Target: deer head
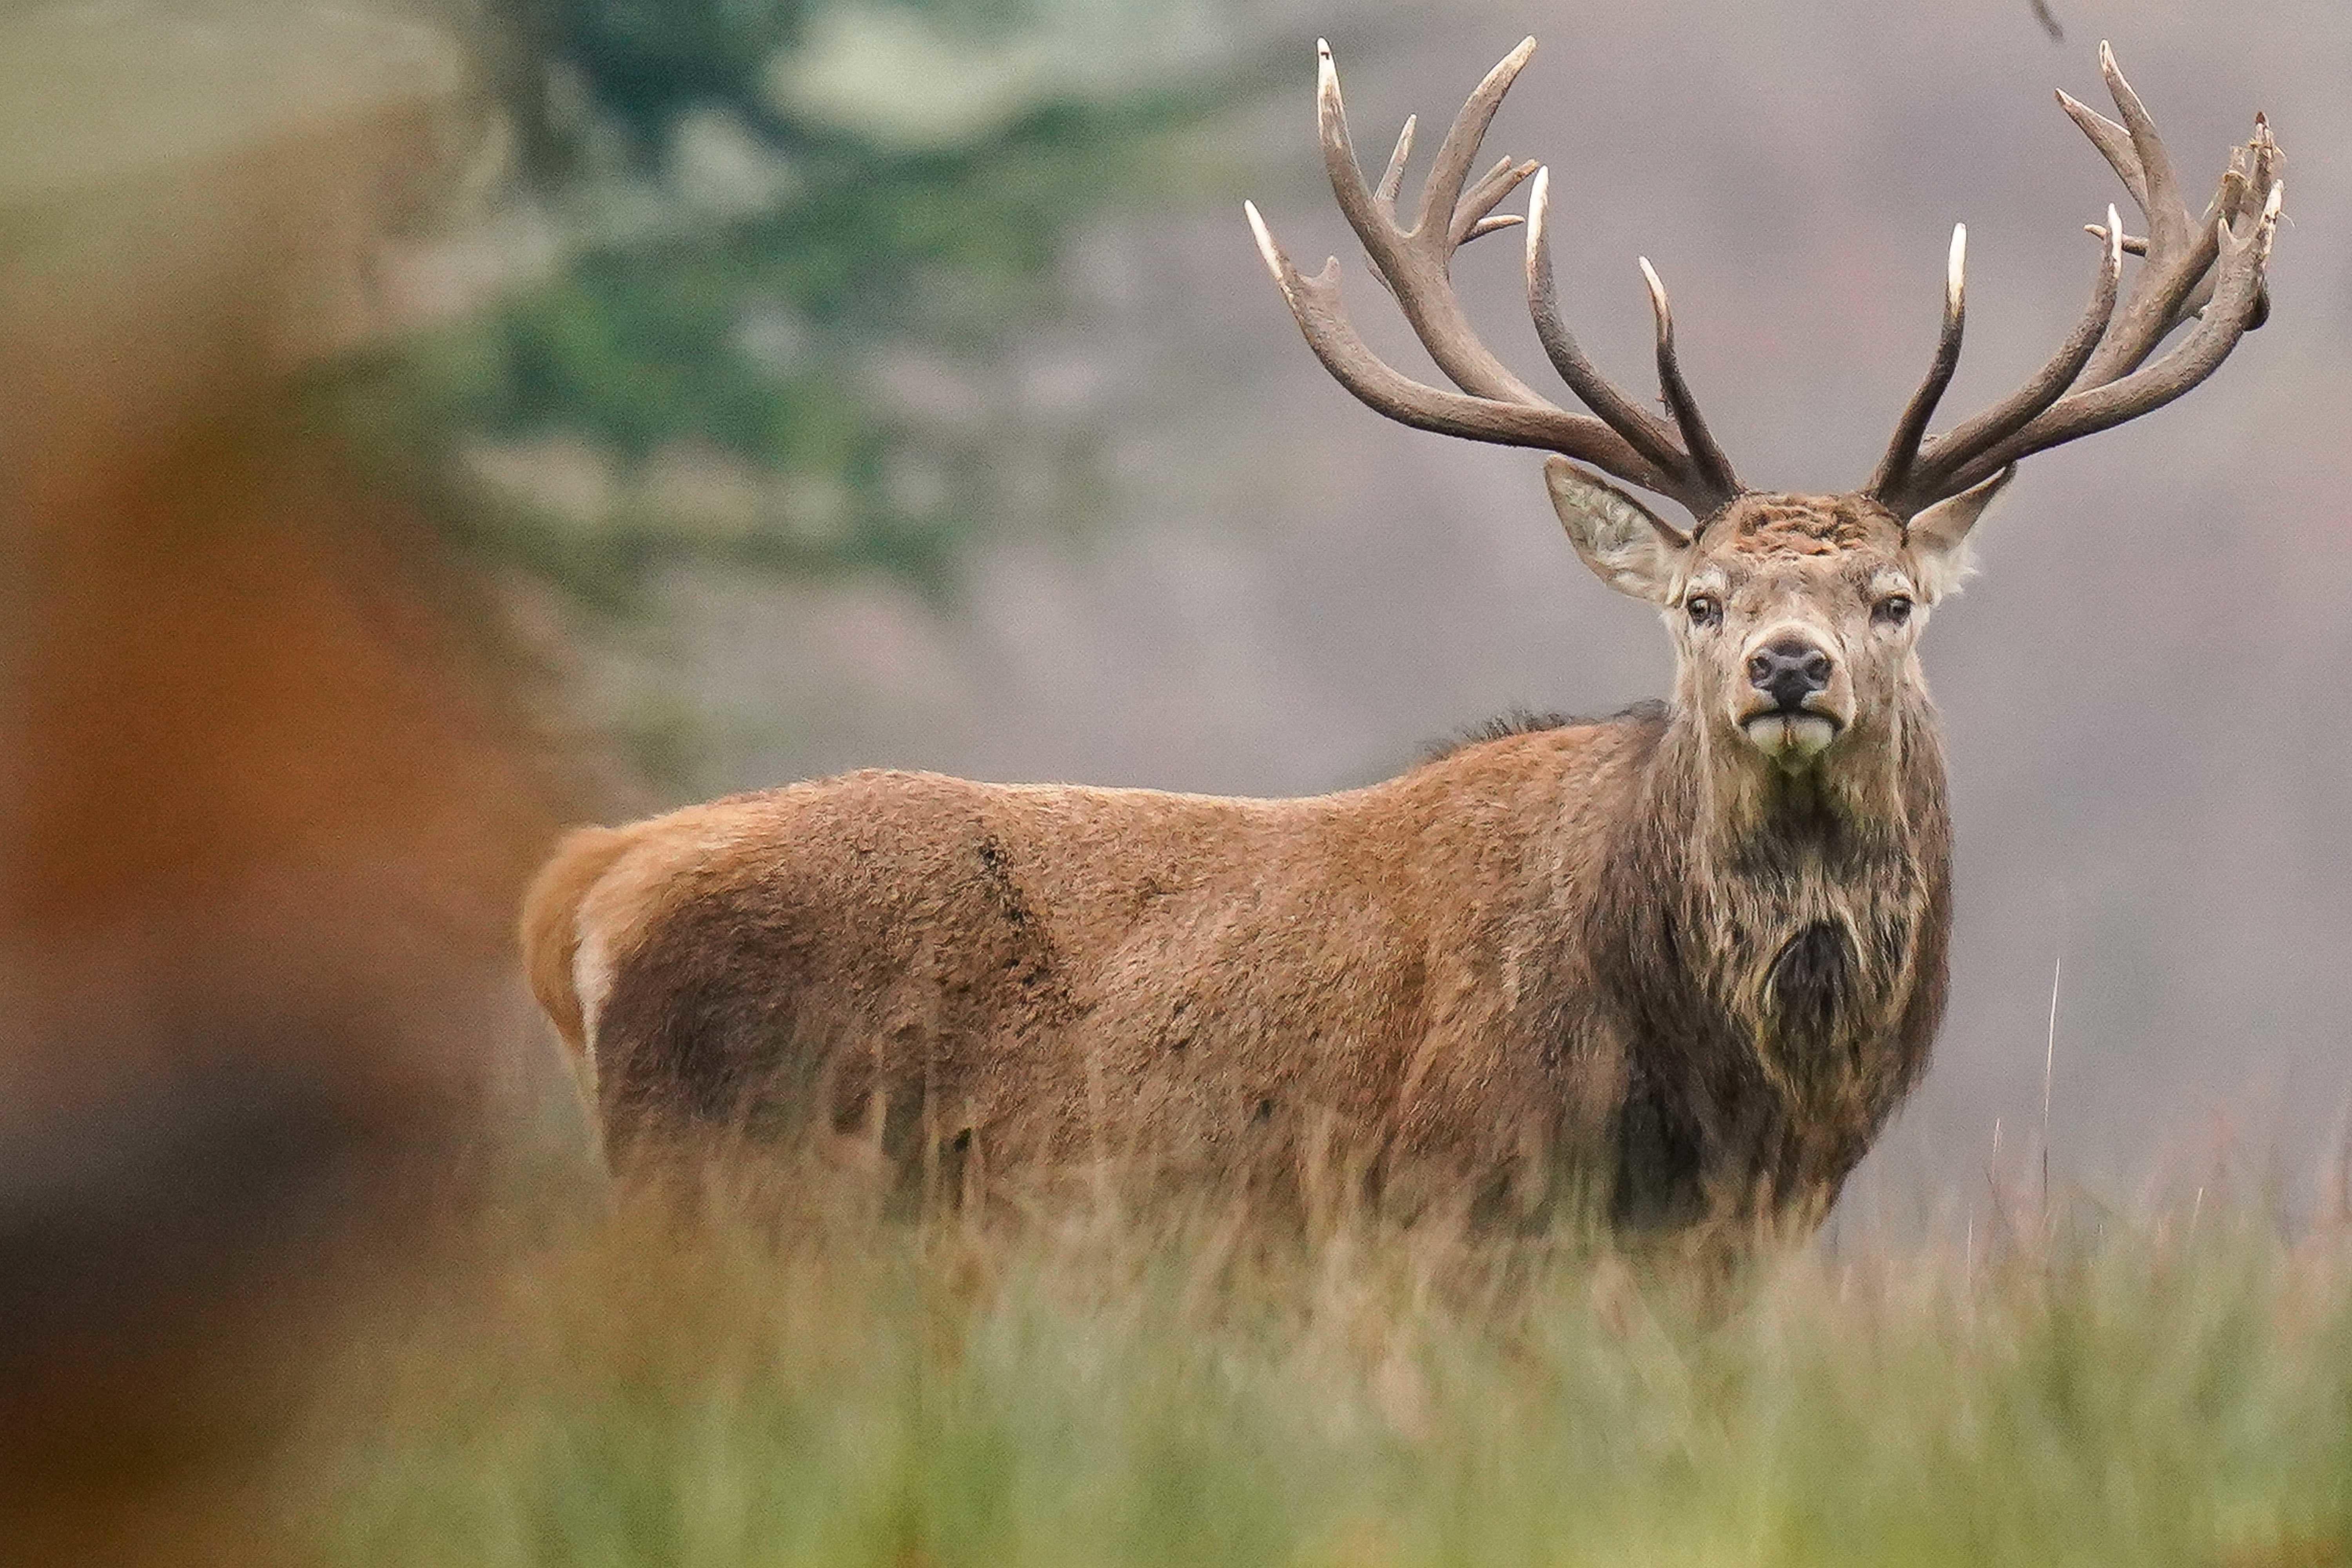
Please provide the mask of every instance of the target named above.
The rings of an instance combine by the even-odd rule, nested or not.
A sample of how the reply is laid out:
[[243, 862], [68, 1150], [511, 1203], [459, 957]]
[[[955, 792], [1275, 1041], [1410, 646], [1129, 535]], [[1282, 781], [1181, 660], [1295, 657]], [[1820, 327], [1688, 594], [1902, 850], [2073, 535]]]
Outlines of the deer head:
[[[1329, 47], [1319, 45], [1319, 119], [1324, 162], [1339, 205], [1422, 343], [1458, 392], [1423, 384], [1382, 362], [1353, 329], [1340, 298], [1338, 260], [1308, 278], [1290, 264], [1253, 205], [1245, 208], [1262, 254], [1308, 343], [1336, 380], [1376, 411], [1413, 427], [1548, 452], [1547, 489], [1579, 555], [1608, 584], [1659, 605], [1677, 650], [1677, 707], [1748, 763], [1798, 774], [1864, 752], [1926, 701], [1915, 647], [1930, 610], [1968, 574], [1969, 533], [2027, 455], [2107, 428], [2162, 406], [2202, 381], [2267, 314], [2264, 272], [2282, 206], [2281, 154], [2263, 120], [2233, 156], [2201, 218], [2190, 216], [2155, 126], [2103, 44], [2100, 67], [2123, 121], [2112, 122], [2062, 92], [2058, 100], [2117, 173], [2147, 220], [2147, 237], [2128, 238], [2113, 205], [2089, 231], [2101, 246], [2089, 306], [2056, 354], [2012, 395], [1937, 437], [1927, 432], [1958, 361], [1964, 319], [1965, 227], [1954, 230], [1938, 347], [1877, 468], [1862, 489], [1831, 496], [1749, 490], [1709, 431], [1678, 365], [1668, 293], [1646, 258], [1640, 263], [1654, 312], [1663, 417], [1620, 391], [1588, 359], [1560, 317], [1549, 247], [1549, 170], [1507, 158], [1471, 181], [1485, 131], [1536, 47], [1530, 37], [1496, 67], [1464, 106], [1437, 152], [1409, 227], [1397, 205], [1416, 127], [1409, 119], [1378, 185], [1368, 184], [1353, 153]], [[1526, 385], [1478, 340], [1450, 283], [1452, 256], [1468, 241], [1524, 223], [1528, 306], [1546, 356], [1588, 414], [1565, 410]], [[1690, 514], [1690, 528], [1676, 527], [1603, 474], [1671, 500]], [[1501, 202], [1532, 178], [1528, 216], [1496, 214]], [[2126, 253], [2143, 258], [2127, 296], [2120, 289]], [[2169, 335], [2196, 323], [2162, 358], [2149, 359]]]

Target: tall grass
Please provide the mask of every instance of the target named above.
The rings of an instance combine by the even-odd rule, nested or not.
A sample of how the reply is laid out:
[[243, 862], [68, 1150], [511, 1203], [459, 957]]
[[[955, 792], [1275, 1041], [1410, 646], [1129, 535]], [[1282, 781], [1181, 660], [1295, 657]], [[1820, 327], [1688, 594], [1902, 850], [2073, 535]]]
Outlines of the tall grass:
[[516, 1240], [352, 1337], [279, 1492], [330, 1559], [357, 1564], [1856, 1563], [2352, 1563], [2352, 1238], [2322, 1230], [2290, 1241], [2256, 1209], [2216, 1201], [2125, 1223], [2026, 1216], [1968, 1247], [1771, 1249], [1730, 1278], [1681, 1260], [1613, 1255], [1572, 1235], [1492, 1236], [1433, 1219], [1270, 1224], [1244, 1201], [1129, 1207], [1104, 1197], [1033, 1215], [881, 1219], [849, 1199], [723, 1203], [642, 1196]]

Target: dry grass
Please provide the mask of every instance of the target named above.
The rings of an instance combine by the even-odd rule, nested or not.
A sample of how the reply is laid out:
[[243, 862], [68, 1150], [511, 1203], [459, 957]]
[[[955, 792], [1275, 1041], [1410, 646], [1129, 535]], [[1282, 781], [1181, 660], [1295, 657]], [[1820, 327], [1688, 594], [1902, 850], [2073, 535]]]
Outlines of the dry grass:
[[354, 1336], [278, 1493], [332, 1559], [357, 1563], [2352, 1563], [2352, 1237], [2319, 1232], [2291, 1240], [2256, 1211], [2215, 1199], [2127, 1225], [2084, 1217], [1979, 1235], [1968, 1249], [1775, 1249], [1729, 1281], [1682, 1261], [1611, 1256], [1569, 1233], [1501, 1237], [1364, 1215], [1270, 1225], [1241, 1201], [1123, 1205], [1101, 1196], [1024, 1215], [882, 1219], [851, 1192], [747, 1203], [702, 1192], [693, 1205], [637, 1194], [598, 1216], [499, 1226], [499, 1244]]

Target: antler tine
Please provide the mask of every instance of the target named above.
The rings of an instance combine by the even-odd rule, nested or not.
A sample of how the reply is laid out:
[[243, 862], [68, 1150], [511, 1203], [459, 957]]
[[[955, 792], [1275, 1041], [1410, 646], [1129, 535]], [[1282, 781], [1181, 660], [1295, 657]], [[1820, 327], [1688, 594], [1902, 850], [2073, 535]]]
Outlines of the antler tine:
[[1393, 221], [1396, 201], [1401, 192], [1403, 174], [1412, 153], [1417, 126], [1417, 116], [1409, 115], [1404, 122], [1386, 170], [1374, 195], [1387, 216]]
[[2101, 42], [2100, 68], [2105, 85], [2123, 119], [2123, 124], [2141, 171], [2151, 244], [2175, 247], [2191, 236], [2197, 226], [2183, 204], [2169, 155], [2145, 105], [2122, 74], [2110, 44]]
[[1448, 239], [1456, 247], [1473, 238], [1525, 222], [1518, 215], [1503, 215], [1498, 218], [1489, 216], [1494, 208], [1542, 166], [1535, 161], [1517, 162], [1507, 156], [1485, 175], [1459, 203], [1449, 224]]
[[[2175, 170], [2150, 116], [2103, 44], [2100, 68], [2124, 121], [2110, 121], [2063, 92], [2058, 100], [2117, 174], [2148, 222], [2145, 239], [2127, 237], [2112, 205], [2104, 226], [2086, 226], [2102, 239], [2101, 265], [2090, 304], [2059, 353], [2018, 392], [1940, 437], [1924, 442], [1906, 466], [1896, 455], [1917, 411], [1916, 398], [1872, 491], [1904, 516], [1990, 478], [2031, 453], [2081, 437], [2151, 411], [2185, 393], [2214, 371], [2243, 334], [2263, 323], [2267, 312], [2266, 267], [2283, 201], [2282, 155], [2264, 119], [2258, 117], [2253, 137], [2233, 153], [2203, 219], [2192, 217], [2180, 199]], [[2152, 365], [2147, 362], [2174, 329], [2193, 317], [2200, 320], [2188, 338]], [[2121, 289], [2122, 258], [2127, 250], [2145, 257], [2127, 294]]]
[[[2259, 201], [2278, 180], [2278, 165], [2283, 160], [2264, 116], [2258, 113], [2253, 135], [2247, 144], [2232, 151], [2231, 163], [2202, 221], [2208, 229], [2218, 220], [2236, 226], [2251, 201]], [[2184, 299], [2176, 314], [2180, 319], [2200, 314], [2213, 296], [2217, 275], [2210, 269]], [[2248, 331], [2265, 324], [2270, 308], [2266, 279], [2255, 303]], [[2146, 241], [2140, 241], [2140, 254], [2146, 255]]]
[[2135, 203], [2144, 210], [2148, 205], [2147, 188], [2137, 153], [2127, 130], [2102, 116], [2062, 89], [2054, 96], [2063, 110], [2075, 121], [2120, 177]]
[[2215, 221], [2231, 205], [2231, 173], [2225, 173], [2212, 208], [2202, 222], [2191, 215], [2182, 200], [2170, 158], [2147, 109], [2120, 70], [2111, 47], [2102, 43], [2100, 69], [2124, 123], [2110, 122], [2069, 98], [2061, 102], [2119, 175], [2147, 221], [2143, 264], [2107, 335], [2083, 374], [2086, 387], [2107, 384], [2133, 373], [2192, 310], [2189, 301], [2216, 261]]
[[1867, 488], [1869, 493], [1882, 499], [1903, 494], [1907, 489], [1927, 428], [1957, 368], [1961, 353], [1965, 321], [1966, 226], [1955, 225], [1948, 256], [1945, 305], [1937, 345], [1927, 374], [1908, 404], [1877, 469]]
[[1479, 148], [1496, 113], [1517, 77], [1536, 51], [1537, 41], [1531, 35], [1496, 65], [1465, 101], [1437, 150], [1424, 188], [1415, 232], [1424, 234], [1448, 232]]
[[1688, 458], [1664, 422], [1619, 390], [1587, 357], [1561, 317], [1557, 301], [1557, 282], [1550, 254], [1549, 168], [1538, 170], [1531, 193], [1528, 219], [1527, 276], [1530, 313], [1548, 358], [1574, 395], [1654, 466], [1685, 480], [1693, 479]]
[[[2247, 177], [2240, 188], [2239, 211], [2229, 215], [2233, 229], [2243, 210], [2245, 202], [2262, 192], [2282, 184], [2284, 155], [2273, 134], [2265, 113], [2257, 111], [2253, 133], [2243, 151], [2247, 158]], [[2265, 274], [2248, 323], [2248, 331], [2258, 330], [2267, 323], [2271, 305], [2268, 281]]]
[[[1657, 416], [1635, 405], [1594, 372], [1560, 325], [1551, 297], [1548, 259], [1529, 275], [1539, 331], [1576, 392], [1599, 416], [1569, 412], [1530, 389], [1478, 339], [1452, 286], [1451, 258], [1467, 241], [1527, 220], [1494, 210], [1531, 175], [1538, 180], [1534, 206], [1540, 216], [1547, 184], [1538, 163], [1503, 158], [1473, 184], [1472, 162], [1501, 101], [1535, 50], [1529, 37], [1489, 72], [1456, 116], [1434, 158], [1413, 227], [1402, 227], [1396, 208], [1416, 124], [1409, 120], [1377, 187], [1366, 184], [1349, 140], [1337, 70], [1328, 44], [1318, 44], [1318, 121], [1323, 157], [1338, 202], [1366, 252], [1375, 276], [1392, 294], [1418, 338], [1459, 394], [1423, 384], [1381, 361], [1356, 332], [1341, 302], [1337, 260], [1309, 279], [1286, 259], [1253, 205], [1247, 209], [1263, 257], [1311, 347], [1335, 378], [1374, 410], [1417, 427], [1485, 441], [1549, 449], [1673, 498], [1704, 520], [1738, 491], [1738, 482], [1700, 418], [1675, 362], [1670, 318], [1660, 315], [1660, 376], [1684, 442]], [[1542, 257], [1542, 225], [1531, 229], [1532, 255]]]
[[2284, 200], [2284, 183], [2273, 183], [2261, 213], [2243, 237], [2217, 219], [2211, 237], [2219, 257], [2215, 292], [2197, 328], [2171, 353], [2129, 375], [2066, 395], [2014, 435], [1958, 467], [1943, 484], [1946, 491], [1956, 494], [2030, 454], [2101, 431], [2153, 411], [2189, 391], [2215, 371], [2251, 327]]
[[[1325, 164], [1337, 201], [1374, 266], [1439, 368], [1464, 391], [1476, 396], [1509, 403], [1545, 405], [1547, 401], [1517, 377], [1479, 341], [1453, 290], [1450, 279], [1451, 255], [1459, 244], [1450, 234], [1451, 209], [1433, 226], [1425, 217], [1411, 230], [1403, 230], [1363, 177], [1350, 143], [1338, 72], [1328, 41], [1318, 41], [1318, 123]], [[1493, 100], [1480, 116], [1465, 108], [1439, 154], [1441, 166], [1450, 155], [1465, 164], [1475, 153], [1475, 140], [1465, 150], [1455, 147], [1468, 123], [1481, 133], [1531, 47], [1525, 43], [1489, 75], [1479, 89]], [[1391, 158], [1401, 184], [1402, 161]], [[1409, 154], [1411, 145], [1401, 139], [1401, 150]], [[1433, 191], [1440, 173], [1430, 176]]]
[[1319, 143], [1334, 195], [1353, 225], [1360, 216], [1369, 218], [1374, 194], [1365, 184], [1349, 137], [1339, 80], [1328, 40], [1318, 39], [1318, 116]]
[[1307, 278], [1289, 261], [1253, 204], [1244, 205], [1262, 257], [1313, 352], [1338, 382], [1376, 412], [1417, 428], [1486, 442], [1555, 452], [1583, 461], [1662, 494], [1676, 494], [1674, 484], [1600, 420], [1544, 403], [1493, 399], [1428, 386], [1407, 377], [1381, 360], [1353, 330], [1339, 294], [1339, 262], [1329, 258], [1319, 275]]
[[2110, 205], [2106, 227], [2085, 226], [2103, 238], [2099, 268], [2088, 305], [2069, 337], [2039, 372], [2010, 396], [1922, 447], [1910, 475], [1887, 488], [1873, 490], [1905, 516], [1953, 490], [1947, 479], [1970, 458], [2011, 437], [2055, 403], [2075, 382], [2107, 329], [2117, 300], [2125, 245], [2116, 208]]
[[1664, 400], [1679, 428], [1696, 477], [1709, 491], [1727, 499], [1742, 489], [1727, 458], [1708, 430], [1679, 366], [1669, 300], [1663, 282], [1646, 257], [1638, 260], [1651, 300], [1655, 322], [1657, 371]]

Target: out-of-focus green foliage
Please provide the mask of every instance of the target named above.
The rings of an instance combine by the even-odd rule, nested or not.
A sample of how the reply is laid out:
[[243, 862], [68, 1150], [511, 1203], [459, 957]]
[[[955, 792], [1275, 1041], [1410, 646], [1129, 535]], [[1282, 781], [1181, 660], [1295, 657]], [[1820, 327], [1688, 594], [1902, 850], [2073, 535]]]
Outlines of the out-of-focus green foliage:
[[603, 108], [621, 118], [649, 141], [657, 141], [672, 117], [703, 100], [746, 105], [758, 102], [762, 71], [775, 53], [797, 41], [809, 7], [805, 0], [522, 0], [521, 16], [534, 39], [544, 43], [552, 59], [577, 71]]
[[[649, 567], [689, 558], [807, 572], [867, 567], [936, 584], [973, 532], [1013, 511], [1068, 521], [1087, 510], [1093, 430], [1066, 408], [1050, 420], [1024, 413], [997, 364], [1005, 348], [1050, 322], [1064, 295], [1059, 266], [1074, 230], [1114, 202], [1168, 195], [1171, 135], [1232, 95], [1242, 79], [1217, 13], [1126, 0], [939, 0], [879, 8], [801, 0], [515, 0], [493, 15], [527, 178], [554, 261], [489, 310], [410, 342], [359, 383], [358, 406], [456, 487], [447, 513], [478, 552], [532, 569], [593, 603], [623, 604]], [[550, 504], [533, 471], [549, 446], [603, 481], [586, 504]], [[507, 483], [485, 484], [468, 466], [487, 449], [505, 456]], [[679, 473], [710, 505], [673, 504]]]

